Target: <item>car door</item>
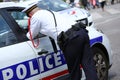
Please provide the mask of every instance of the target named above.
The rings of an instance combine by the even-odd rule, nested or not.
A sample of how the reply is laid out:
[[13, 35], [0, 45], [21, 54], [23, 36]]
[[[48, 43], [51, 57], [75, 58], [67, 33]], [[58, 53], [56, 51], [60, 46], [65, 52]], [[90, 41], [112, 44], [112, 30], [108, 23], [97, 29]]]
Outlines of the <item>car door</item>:
[[42, 80], [50, 80], [54, 79], [57, 80], [61, 80], [60, 77], [64, 78], [64, 79], [66, 78], [65, 75], [68, 74], [67, 69], [66, 63], [62, 52], [56, 44], [56, 42], [51, 38], [47, 36], [44, 36], [40, 38], [40, 44], [38, 48], [34, 48], [35, 51], [37, 55], [40, 67], [40, 73]]
[[24, 33], [21, 29], [18, 28], [18, 24], [17, 26], [14, 21], [7, 12], [6, 9], [0, 9], [0, 80], [23, 80], [34, 76], [35, 75], [39, 74], [39, 68], [36, 56], [34, 51], [31, 47], [26, 41], [25, 35], [21, 34]]
[[[45, 79], [49, 80], [52, 79], [56, 77], [58, 77], [67, 73], [67, 68], [65, 60], [63, 55], [61, 51], [58, 46], [57, 46], [55, 41], [51, 38], [47, 36], [40, 34], [39, 37], [39, 44], [40, 42], [39, 46], [36, 48], [35, 49], [31, 41], [30, 40], [28, 41], [27, 39], [27, 42], [31, 47], [35, 53], [33, 54], [36, 56], [37, 62], [36, 64], [40, 65], [39, 66], [38, 72], [37, 69], [35, 70], [37, 74], [38, 75], [34, 75], [33, 77], [28, 78], [28, 80], [40, 80], [38, 79], [47, 80]], [[19, 8], [11, 8], [11, 9], [9, 8], [10, 15], [14, 18], [15, 22], [20, 28], [21, 29], [22, 29], [24, 34], [27, 35], [24, 33], [28, 32], [27, 29], [28, 23], [27, 23], [28, 18], [25, 13], [21, 12], [21, 9]], [[33, 41], [36, 42], [36, 40]]]

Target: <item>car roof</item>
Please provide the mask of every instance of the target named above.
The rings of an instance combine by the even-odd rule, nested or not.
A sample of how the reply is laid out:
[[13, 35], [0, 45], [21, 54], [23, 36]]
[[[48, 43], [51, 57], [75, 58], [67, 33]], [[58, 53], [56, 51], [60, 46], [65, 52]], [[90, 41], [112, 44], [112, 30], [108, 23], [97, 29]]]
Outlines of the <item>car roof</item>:
[[25, 7], [34, 2], [38, 2], [40, 0], [29, 0], [25, 1], [21, 1], [16, 4], [20, 6], [22, 7]]
[[[24, 7], [25, 8], [27, 5], [33, 2], [36, 2], [34, 0], [30, 0], [30, 1], [20, 1], [20, 2], [0, 2], [0, 8], [8, 8], [8, 7]], [[38, 1], [36, 0], [36, 1]]]
[[0, 8], [12, 7], [16, 6], [15, 2], [0, 2]]

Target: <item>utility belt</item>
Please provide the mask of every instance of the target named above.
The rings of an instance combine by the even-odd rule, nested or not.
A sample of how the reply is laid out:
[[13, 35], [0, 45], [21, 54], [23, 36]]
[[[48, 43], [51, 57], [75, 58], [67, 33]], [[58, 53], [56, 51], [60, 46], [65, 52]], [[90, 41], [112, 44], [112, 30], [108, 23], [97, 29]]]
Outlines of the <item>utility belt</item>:
[[86, 27], [84, 24], [80, 23], [76, 23], [75, 25], [71, 25], [73, 26], [65, 32], [63, 31], [58, 35], [57, 40], [58, 44], [60, 48], [60, 49], [64, 50], [64, 48], [68, 41], [78, 36], [78, 35], [80, 35], [75, 32], [82, 30], [80, 29], [85, 29]]

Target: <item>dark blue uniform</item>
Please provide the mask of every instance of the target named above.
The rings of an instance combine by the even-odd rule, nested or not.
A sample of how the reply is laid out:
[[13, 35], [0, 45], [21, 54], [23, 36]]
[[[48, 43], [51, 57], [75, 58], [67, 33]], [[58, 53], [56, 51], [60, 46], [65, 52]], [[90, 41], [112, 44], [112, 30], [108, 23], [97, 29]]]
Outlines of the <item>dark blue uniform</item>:
[[[68, 70], [70, 74], [70, 79], [68, 80], [80, 80], [81, 78], [82, 72], [80, 68], [80, 64], [81, 64], [85, 73], [86, 79], [87, 80], [98, 80], [98, 79], [94, 63], [93, 58], [93, 53], [91, 52], [89, 40], [88, 33], [86, 29], [84, 28], [76, 29], [72, 29], [72, 28], [66, 32], [63, 34], [62, 34], [63, 37], [60, 36], [62, 35], [59, 36], [58, 35], [58, 43], [60, 47], [63, 51], [63, 53], [65, 57], [68, 67]], [[60, 39], [59, 37], [66, 39], [64, 40], [62, 40], [62, 44], [59, 44], [59, 39]]]

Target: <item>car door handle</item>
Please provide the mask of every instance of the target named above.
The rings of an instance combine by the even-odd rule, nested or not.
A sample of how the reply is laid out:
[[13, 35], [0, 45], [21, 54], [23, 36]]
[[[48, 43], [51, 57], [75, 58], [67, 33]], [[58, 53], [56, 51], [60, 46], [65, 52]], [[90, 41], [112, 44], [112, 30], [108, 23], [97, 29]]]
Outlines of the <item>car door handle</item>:
[[38, 51], [38, 55], [44, 54], [48, 53], [48, 51], [44, 49], [42, 49], [39, 53]]

